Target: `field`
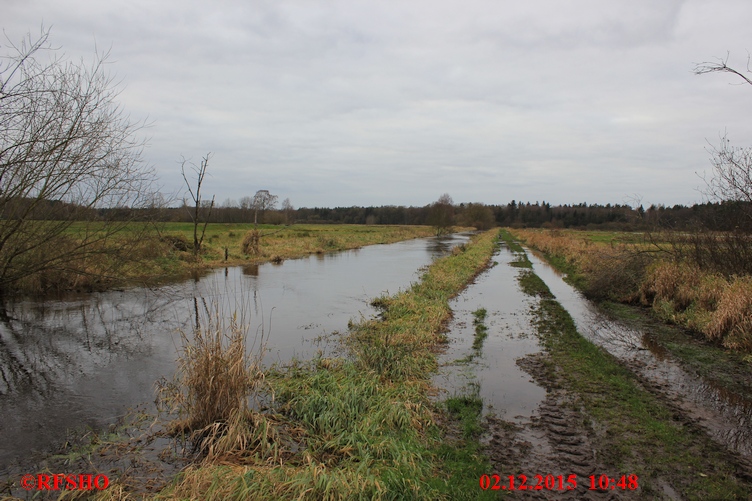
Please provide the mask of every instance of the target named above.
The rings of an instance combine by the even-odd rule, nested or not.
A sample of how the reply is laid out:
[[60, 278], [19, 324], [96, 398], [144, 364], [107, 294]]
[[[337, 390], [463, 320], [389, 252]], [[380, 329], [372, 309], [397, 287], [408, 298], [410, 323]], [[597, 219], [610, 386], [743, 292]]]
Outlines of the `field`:
[[[435, 235], [435, 229], [428, 226], [364, 225], [300, 225], [282, 226], [242, 224], [208, 224], [198, 255], [194, 252], [193, 225], [189, 223], [127, 224], [114, 231], [101, 228], [96, 225], [75, 223], [66, 230], [64, 241], [73, 247], [85, 239], [96, 241], [75, 259], [30, 275], [15, 284], [18, 290], [30, 295], [54, 292], [99, 290], [136, 284], [152, 284], [179, 279], [206, 268], [252, 264], [270, 261], [279, 262], [308, 255], [359, 248], [363, 246], [388, 243]], [[42, 250], [48, 254], [58, 252], [59, 248]]]
[[[209, 265], [243, 264], [273, 260], [296, 258], [311, 254], [352, 249], [375, 244], [385, 244], [408, 239], [432, 236], [436, 233], [433, 228], [426, 226], [350, 225], [300, 225], [284, 226], [258, 225], [259, 243], [258, 253], [243, 252], [243, 241], [254, 228], [251, 224], [217, 224], [208, 224], [201, 253], [201, 264]], [[160, 231], [163, 239], [186, 242], [187, 253], [192, 249], [193, 225], [186, 223], [167, 223]], [[225, 248], [228, 252], [228, 257], [225, 261]]]

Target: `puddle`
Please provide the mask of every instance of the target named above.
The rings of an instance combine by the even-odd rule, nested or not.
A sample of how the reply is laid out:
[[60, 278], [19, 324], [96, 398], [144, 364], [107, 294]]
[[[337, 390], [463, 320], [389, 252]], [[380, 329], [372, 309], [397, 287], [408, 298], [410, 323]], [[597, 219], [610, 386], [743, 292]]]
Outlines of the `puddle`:
[[533, 252], [526, 250], [537, 275], [544, 281], [561, 305], [569, 312], [581, 334], [606, 349], [616, 357], [623, 360], [645, 380], [670, 398], [692, 418], [701, 424], [718, 443], [747, 457], [752, 459], [752, 403], [687, 372], [663, 350], [650, 341], [649, 333], [638, 331], [608, 318], [571, 286], [564, 281], [560, 273]]
[[[531, 320], [531, 299], [519, 289], [517, 278], [520, 269], [508, 265], [516, 258], [506, 247], [502, 246], [493, 259], [498, 263], [478, 276], [475, 281], [449, 304], [455, 316], [448, 326], [450, 343], [439, 358], [440, 370], [433, 380], [434, 385], [443, 389], [440, 399], [471, 393], [477, 390], [485, 405], [484, 412], [510, 422], [529, 421], [530, 417], [546, 396], [546, 390], [532, 382], [530, 375], [522, 371], [515, 361], [541, 350]], [[479, 349], [473, 348], [475, 329], [473, 312], [484, 307], [488, 313], [484, 322], [488, 329], [488, 336]]]

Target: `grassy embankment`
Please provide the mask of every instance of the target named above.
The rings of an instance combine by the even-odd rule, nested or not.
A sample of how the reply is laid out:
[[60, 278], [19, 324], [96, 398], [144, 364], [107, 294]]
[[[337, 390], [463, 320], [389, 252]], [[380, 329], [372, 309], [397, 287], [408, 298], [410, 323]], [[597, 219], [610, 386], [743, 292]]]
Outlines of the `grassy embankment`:
[[[193, 225], [189, 223], [161, 223], [157, 225], [130, 223], [100, 242], [86, 258], [66, 263], [59, 267], [36, 274], [17, 284], [21, 291], [29, 294], [70, 290], [97, 290], [137, 283], [152, 283], [175, 279], [196, 271], [212, 267], [254, 264], [270, 261], [278, 262], [308, 255], [358, 248], [369, 245], [389, 243], [434, 235], [434, 229], [427, 226], [367, 225], [298, 225], [284, 226], [258, 225], [259, 238], [257, 252], [244, 252], [243, 243], [255, 227], [251, 224], [208, 224], [199, 259], [195, 257], [193, 251]], [[66, 232], [66, 241], [74, 243], [97, 231], [96, 226], [73, 224]]]
[[688, 262], [678, 262], [665, 254], [638, 252], [652, 249], [634, 234], [610, 232], [555, 232], [535, 230], [513, 230], [514, 235], [542, 253], [551, 264], [568, 274], [567, 280], [600, 303], [603, 309], [612, 316], [636, 325], [649, 334], [650, 341], [662, 346], [688, 369], [748, 400], [752, 400], [752, 285], [752, 276], [725, 277], [718, 273], [700, 269]]
[[[212, 448], [205, 459], [182, 472], [172, 485], [161, 491], [160, 499], [479, 499], [483, 495], [478, 486], [478, 477], [488, 469], [478, 452], [477, 434], [481, 431], [477, 423], [482, 403], [474, 396], [460, 396], [442, 404], [431, 402], [430, 374], [437, 369], [436, 348], [445, 341], [444, 327], [451, 315], [448, 302], [487, 265], [496, 243], [496, 231], [475, 236], [472, 243], [433, 263], [418, 283], [405, 291], [373, 301], [382, 309], [382, 318], [353, 325], [344, 341], [350, 352], [347, 358], [318, 359], [266, 374], [264, 381], [275, 397], [275, 404], [263, 415], [249, 411], [233, 421], [223, 435], [233, 437]], [[264, 433], [236, 430], [262, 425]]]
[[[620, 473], [638, 475], [643, 493], [648, 497], [663, 495], [661, 481], [667, 482], [684, 497], [691, 499], [747, 499], [752, 493], [751, 486], [738, 479], [736, 468], [728, 459], [727, 455], [704, 434], [695, 427], [677, 419], [674, 412], [641, 386], [634, 375], [603, 349], [579, 335], [571, 317], [552, 296], [547, 287], [532, 270], [525, 270], [519, 277], [520, 285], [527, 294], [541, 297], [534, 309], [539, 335], [547, 352], [546, 365], [551, 386], [563, 388], [575, 396], [575, 403], [596, 438], [597, 456]], [[518, 262], [523, 269], [530, 267], [521, 247], [511, 247], [519, 256]], [[504, 239], [511, 242], [511, 236], [506, 232]]]

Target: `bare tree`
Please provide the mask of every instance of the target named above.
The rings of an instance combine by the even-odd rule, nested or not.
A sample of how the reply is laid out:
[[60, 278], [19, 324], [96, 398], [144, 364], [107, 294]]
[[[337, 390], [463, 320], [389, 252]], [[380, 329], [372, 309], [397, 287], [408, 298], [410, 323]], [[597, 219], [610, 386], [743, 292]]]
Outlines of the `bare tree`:
[[[706, 186], [704, 193], [708, 200], [722, 204], [715, 217], [722, 216], [727, 226], [731, 222], [729, 231], [710, 231], [718, 228], [717, 221], [706, 222], [700, 230], [691, 233], [681, 245], [673, 246], [680, 251], [688, 250], [697, 266], [710, 268], [730, 276], [737, 274], [752, 274], [752, 239], [748, 236], [752, 229], [752, 147], [733, 147], [725, 132], [720, 138], [720, 146], [710, 146], [712, 170], [710, 178], [705, 178]], [[752, 79], [745, 75], [752, 73], [749, 56], [745, 72], [728, 66], [728, 53], [726, 58], [711, 62], [701, 63], [695, 66], [694, 71], [697, 75], [718, 72], [731, 74], [742, 79], [740, 85], [748, 84], [752, 85]]]
[[[748, 205], [752, 203], [752, 147], [733, 147], [725, 132], [720, 138], [720, 145], [716, 147], [711, 145], [711, 151], [713, 171], [711, 179], [705, 179], [707, 187], [705, 194], [710, 200], [720, 202], [741, 202]], [[741, 84], [752, 84], [752, 80], [741, 71], [728, 66], [728, 53], [725, 59], [719, 59], [714, 62], [705, 62], [695, 65], [694, 72], [698, 75], [717, 72], [729, 73], [742, 79]], [[748, 57], [746, 73], [752, 74], [750, 67], [750, 58]], [[747, 210], [747, 217], [752, 218], [752, 211]]]
[[254, 210], [254, 224], [257, 224], [259, 210], [263, 218], [263, 213], [267, 210], [273, 210], [276, 206], [278, 198], [276, 195], [271, 195], [268, 190], [258, 190], [253, 198], [252, 207]]
[[[725, 59], [718, 59], [714, 62], [703, 62], [695, 65], [694, 73], [699, 75], [702, 74], [718, 72], [730, 73], [739, 77], [748, 84], [752, 85], [752, 79], [746, 76], [739, 70], [732, 68], [727, 65], [729, 55], [728, 53]], [[748, 73], [752, 73], [752, 69], [750, 69], [750, 57], [748, 57], [746, 72]]]
[[239, 203], [240, 208], [244, 210], [249, 210], [252, 208], [253, 204], [253, 197], [247, 196], [245, 196], [240, 199]]
[[86, 257], [114, 247], [104, 245], [113, 234], [123, 229], [123, 222], [107, 220], [106, 208], [130, 208], [147, 206], [154, 177], [153, 170], [143, 164], [141, 157], [144, 141], [136, 136], [145, 124], [132, 122], [115, 101], [119, 92], [113, 78], [104, 70], [108, 53], [96, 53], [90, 63], [70, 61], [48, 43], [49, 32], [43, 30], [37, 39], [28, 34], [18, 46], [8, 40], [11, 53], [0, 58], [0, 291], [5, 290], [24, 278], [53, 270], [64, 272], [86, 272]]
[[[191, 164], [190, 165], [196, 176], [194, 189], [186, 174], [185, 169], [187, 162], [184, 158], [181, 163], [181, 172], [193, 204], [193, 212], [188, 211], [194, 226], [194, 247], [193, 245], [194, 256], [199, 256], [209, 218], [214, 207], [215, 197], [212, 196], [211, 201], [203, 200], [201, 192], [205, 178], [211, 153], [208, 153], [201, 161], [199, 165]], [[198, 229], [203, 219], [203, 224], [200, 234]]]
[[287, 198], [282, 202], [281, 209], [284, 214], [284, 219], [287, 224], [291, 224], [290, 223], [293, 217], [294, 210], [295, 210], [289, 198]]

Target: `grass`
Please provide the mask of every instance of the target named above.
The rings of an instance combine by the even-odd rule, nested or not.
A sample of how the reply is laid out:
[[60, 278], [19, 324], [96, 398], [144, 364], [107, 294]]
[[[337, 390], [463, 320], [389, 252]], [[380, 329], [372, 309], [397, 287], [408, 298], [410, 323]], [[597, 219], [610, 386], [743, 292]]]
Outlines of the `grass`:
[[523, 268], [532, 268], [532, 264], [523, 248], [508, 230], [502, 229], [500, 232], [500, 238], [515, 256], [515, 260], [510, 262], [511, 267], [512, 266]]
[[[275, 403], [267, 412], [278, 422], [279, 433], [275, 437], [277, 456], [249, 455], [230, 461], [206, 461], [186, 469], [158, 498], [169, 499], [477, 499], [481, 492], [477, 485], [479, 474], [487, 472], [487, 465], [478, 452], [477, 433], [480, 403], [472, 396], [439, 406], [430, 401], [430, 374], [437, 368], [435, 347], [446, 339], [443, 331], [451, 313], [447, 302], [487, 265], [496, 244], [494, 231], [479, 235], [460, 252], [435, 261], [410, 289], [378, 300], [382, 318], [353, 325], [346, 341], [350, 356], [337, 359], [317, 359], [266, 372], [266, 380]], [[455, 427], [465, 430], [455, 436], [450, 431]]]
[[[256, 228], [251, 224], [226, 224], [214, 223], [208, 225], [200, 256], [196, 258], [193, 253], [193, 227], [191, 223], [162, 223], [154, 225], [143, 223], [127, 223], [96, 245], [88, 256], [30, 276], [15, 284], [20, 291], [33, 294], [71, 290], [86, 291], [120, 287], [135, 283], [154, 284], [186, 277], [197, 270], [214, 267], [254, 264], [271, 261], [276, 263], [309, 255], [359, 248], [367, 245], [384, 244], [410, 239], [433, 236], [433, 228], [426, 226], [386, 225], [299, 225], [285, 226], [259, 225], [256, 242], [250, 237]], [[97, 224], [74, 223], [65, 233], [64, 241], [72, 245], [86, 234], [97, 233]]]
[[428, 483], [436, 483], [440, 490], [446, 493], [448, 499], [499, 499], [492, 491], [483, 491], [479, 489], [478, 481], [481, 475], [488, 474], [491, 469], [489, 462], [484, 458], [479, 441], [483, 428], [481, 423], [483, 403], [478, 394], [478, 386], [470, 394], [457, 396], [447, 399], [444, 403], [447, 415], [445, 427], [449, 428], [455, 437], [449, 439], [445, 438], [433, 451], [439, 457], [446, 470], [452, 472], [452, 477], [449, 489], [437, 479], [433, 479]]
[[480, 308], [473, 312], [474, 319], [473, 322], [475, 329], [473, 345], [473, 349], [477, 352], [481, 352], [484, 341], [488, 336], [488, 329], [484, 322], [487, 315], [487, 310], [484, 308]]

